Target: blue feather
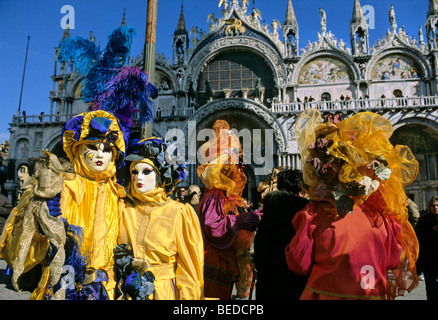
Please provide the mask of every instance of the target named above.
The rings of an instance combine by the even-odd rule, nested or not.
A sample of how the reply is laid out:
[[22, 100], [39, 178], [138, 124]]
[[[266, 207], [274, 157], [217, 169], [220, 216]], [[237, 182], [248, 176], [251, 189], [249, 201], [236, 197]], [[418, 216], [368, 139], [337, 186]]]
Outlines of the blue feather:
[[102, 67], [107, 68], [121, 68], [127, 63], [129, 56], [133, 40], [136, 34], [135, 30], [131, 27], [125, 26], [121, 26], [113, 31], [110, 35], [108, 39], [108, 43], [103, 54], [102, 61]]
[[123, 67], [128, 61], [133, 39], [136, 33], [132, 27], [126, 26], [121, 26], [113, 31], [108, 38], [108, 43], [103, 53], [102, 58], [97, 61], [94, 67], [90, 71], [87, 76], [86, 82], [82, 90], [83, 100], [87, 102], [91, 102], [102, 93], [108, 81], [119, 73]]
[[94, 43], [90, 41], [80, 37], [74, 38], [67, 38], [61, 42], [59, 49], [58, 57], [58, 61], [62, 62], [69, 61], [73, 59], [75, 69], [78, 74], [82, 76], [86, 76], [89, 71], [95, 63], [99, 58], [100, 54], [98, 47]]
[[81, 92], [83, 101], [90, 103], [98, 96], [105, 87], [108, 81], [119, 73], [121, 69], [128, 61], [133, 39], [136, 33], [132, 27], [126, 26], [121, 26], [113, 31], [108, 38], [108, 43], [102, 54], [94, 43], [88, 40], [78, 37], [74, 39], [68, 38], [63, 41], [60, 46], [60, 52], [58, 56], [58, 61], [68, 61], [74, 58], [74, 66], [78, 74], [84, 77], [82, 81], [82, 88]]
[[82, 228], [74, 225], [69, 224], [64, 218], [62, 218], [65, 225], [67, 240], [65, 247], [66, 256], [65, 265], [69, 265], [73, 267], [75, 271], [76, 277], [84, 276], [84, 274], [88, 260], [88, 257], [83, 254], [80, 250], [82, 240], [84, 236]]

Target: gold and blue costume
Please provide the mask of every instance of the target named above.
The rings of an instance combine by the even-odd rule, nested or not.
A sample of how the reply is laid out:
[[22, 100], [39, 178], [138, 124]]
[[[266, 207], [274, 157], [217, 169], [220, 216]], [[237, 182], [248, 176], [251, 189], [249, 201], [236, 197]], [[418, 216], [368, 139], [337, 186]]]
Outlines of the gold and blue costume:
[[[63, 148], [74, 170], [75, 175], [73, 179], [63, 179], [60, 194], [60, 216], [50, 218], [53, 223], [63, 219], [70, 225], [80, 228], [83, 231], [79, 248], [82, 256], [86, 257], [86, 264], [87, 270], [104, 270], [107, 275], [107, 280], [103, 283], [110, 299], [114, 297], [115, 281], [113, 269], [114, 261], [113, 251], [117, 244], [117, 238], [119, 231], [119, 221], [122, 199], [125, 195], [124, 188], [117, 184], [115, 179], [116, 167], [115, 161], [117, 157], [125, 153], [125, 142], [121, 126], [116, 117], [107, 112], [99, 110], [78, 115], [69, 121], [64, 128], [62, 138]], [[12, 212], [5, 226], [0, 242], [0, 258], [5, 260], [14, 273], [13, 266], [23, 241], [30, 242], [28, 253], [23, 262], [23, 274], [41, 263], [42, 275], [37, 288], [33, 291], [31, 299], [42, 299], [52, 296], [49, 280], [53, 267], [47, 257], [52, 244], [46, 234], [35, 229], [33, 234], [22, 233], [23, 227], [21, 215], [26, 208], [32, 205], [31, 190], [25, 194], [22, 200]], [[112, 146], [113, 156], [108, 169], [98, 174], [88, 169], [79, 153], [79, 147], [83, 144], [100, 139]]]

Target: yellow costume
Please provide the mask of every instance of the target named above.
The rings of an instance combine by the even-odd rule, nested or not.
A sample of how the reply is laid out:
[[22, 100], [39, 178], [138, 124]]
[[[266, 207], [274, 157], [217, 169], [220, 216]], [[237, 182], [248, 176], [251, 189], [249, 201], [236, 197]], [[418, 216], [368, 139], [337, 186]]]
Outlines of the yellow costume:
[[143, 195], [146, 201], [134, 199], [132, 203], [128, 201], [120, 222], [120, 228], [119, 243], [128, 244], [132, 247], [135, 258], [149, 263], [152, 266], [147, 269], [155, 275], [155, 291], [150, 299], [159, 300], [198, 300], [203, 298], [203, 247], [202, 236], [197, 215], [191, 206], [166, 198], [164, 188], [157, 188]]
[[[76, 116], [66, 124], [63, 134], [63, 147], [71, 163], [76, 174], [73, 180], [64, 180], [60, 198], [61, 215], [69, 224], [82, 228], [83, 234], [80, 250], [87, 259], [87, 268], [101, 269], [106, 271], [108, 278], [108, 282], [104, 284], [110, 299], [114, 297], [115, 282], [113, 268], [113, 250], [117, 244], [117, 238], [119, 231], [119, 223], [120, 198], [125, 196], [124, 188], [115, 183], [115, 174], [116, 170], [115, 161], [119, 153], [125, 153], [125, 144], [122, 131], [117, 119], [110, 113], [103, 111], [94, 111]], [[84, 163], [83, 157], [78, 150], [80, 146], [96, 139], [94, 126], [98, 126], [102, 119], [106, 122], [106, 126], [100, 127], [102, 131], [97, 139], [105, 139], [112, 135], [110, 143], [113, 151], [113, 156], [109, 166], [105, 171], [98, 173], [91, 171]], [[38, 264], [44, 265], [43, 274], [37, 288], [32, 294], [31, 299], [43, 299], [47, 292], [50, 270], [46, 257], [49, 241], [45, 236], [35, 232], [28, 255], [24, 264], [24, 273]], [[14, 224], [20, 220], [14, 218], [27, 203], [22, 203], [11, 213], [0, 242], [0, 258], [5, 259], [11, 268], [13, 264], [13, 260], [16, 256], [15, 252], [21, 240], [14, 236]]]
[[[157, 153], [151, 156], [154, 160], [146, 158], [150, 149], [144, 148], [149, 151], [138, 152], [141, 156], [137, 155], [133, 163], [128, 162], [130, 171], [138, 162], [143, 162], [152, 166], [160, 180], [154, 189], [141, 193], [137, 192], [131, 183], [127, 186], [129, 197], [126, 201], [120, 222], [119, 244], [127, 244], [132, 248], [134, 257], [134, 270], [138, 272], [151, 271], [155, 278], [155, 291], [147, 299], [160, 300], [197, 300], [204, 299], [204, 283], [203, 278], [204, 258], [202, 234], [197, 214], [189, 204], [185, 204], [166, 198], [166, 189], [176, 182], [171, 183], [168, 179], [163, 179], [163, 174], [169, 167], [157, 161]], [[164, 145], [159, 137], [140, 141], [136, 148], [142, 148], [144, 141], [148, 145], [158, 149]], [[125, 160], [129, 161], [129, 154]]]

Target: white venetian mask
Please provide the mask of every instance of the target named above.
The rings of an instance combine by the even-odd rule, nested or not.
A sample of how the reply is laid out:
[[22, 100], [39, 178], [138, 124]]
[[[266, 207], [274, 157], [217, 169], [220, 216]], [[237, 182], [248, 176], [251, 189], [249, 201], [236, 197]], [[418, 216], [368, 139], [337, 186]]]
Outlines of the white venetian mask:
[[87, 168], [93, 172], [99, 173], [103, 172], [107, 170], [112, 160], [113, 155], [113, 151], [111, 147], [105, 146], [100, 140], [95, 142], [91, 142], [81, 145], [80, 150], [81, 155]]
[[157, 175], [153, 167], [148, 164], [143, 162], [139, 162], [134, 165], [131, 172], [131, 180], [134, 190], [139, 193], [145, 193], [152, 190], [156, 188], [157, 184]]

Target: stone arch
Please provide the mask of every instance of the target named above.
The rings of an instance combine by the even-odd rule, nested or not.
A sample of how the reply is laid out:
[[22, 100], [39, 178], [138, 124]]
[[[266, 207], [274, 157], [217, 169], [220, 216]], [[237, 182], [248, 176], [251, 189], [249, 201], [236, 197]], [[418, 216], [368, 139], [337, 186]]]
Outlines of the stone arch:
[[17, 161], [16, 161], [14, 165], [14, 180], [17, 181], [18, 181], [19, 174], [18, 170], [19, 172], [20, 167], [24, 166], [28, 168], [28, 174], [31, 175], [34, 173], [34, 163], [29, 159], [21, 159]]
[[409, 124], [418, 124], [427, 126], [434, 129], [434, 130], [438, 131], [438, 111], [425, 112], [418, 111], [413, 113], [407, 113], [403, 114], [399, 113], [390, 113], [384, 116], [392, 123], [394, 131], [403, 126]]
[[[372, 56], [371, 60], [369, 62], [365, 71], [365, 80], [372, 80], [372, 74], [376, 67], [379, 62], [388, 57], [395, 56], [405, 57], [413, 62], [418, 67], [421, 74], [418, 78], [418, 80], [423, 80], [427, 79], [431, 77], [432, 72], [429, 67], [427, 62], [422, 58], [414, 51], [407, 48], [391, 48], [383, 51], [377, 54]], [[397, 81], [401, 79], [393, 79]]]
[[80, 76], [77, 75], [76, 77], [66, 89], [66, 97], [73, 98], [75, 98], [75, 93], [78, 87], [81, 86], [81, 85], [83, 78], [84, 77]]
[[15, 159], [25, 159], [29, 158], [30, 154], [31, 143], [27, 137], [21, 137], [17, 139], [15, 151]]
[[352, 82], [360, 79], [360, 71], [358, 67], [350, 57], [345, 53], [339, 50], [331, 49], [327, 50], [318, 50], [309, 53], [305, 56], [300, 61], [295, 67], [292, 77], [292, 83], [299, 84], [299, 77], [304, 68], [307, 64], [320, 58], [330, 58], [339, 61], [347, 67], [351, 77], [351, 79], [345, 82]]
[[170, 69], [168, 65], [159, 61], [157, 61], [155, 68], [160, 71], [164, 74], [170, 79], [171, 83], [171, 89], [169, 90], [174, 90], [172, 91], [177, 92], [181, 90], [179, 82], [177, 79], [176, 74]]
[[407, 145], [411, 150], [419, 164], [418, 172], [415, 181], [406, 187], [406, 192], [417, 204], [420, 210], [426, 209], [430, 197], [436, 194], [436, 187], [438, 183], [438, 164], [437, 160], [438, 152], [438, 128], [435, 121], [418, 117], [413, 117], [406, 119], [401, 119], [394, 128], [394, 132], [390, 140], [393, 145]]
[[201, 127], [206, 127], [207, 122], [214, 122], [218, 115], [223, 115], [234, 112], [235, 113], [240, 111], [251, 117], [251, 119], [260, 124], [260, 129], [266, 128], [273, 129], [275, 144], [277, 149], [273, 151], [279, 153], [286, 152], [287, 146], [287, 136], [278, 120], [271, 114], [269, 109], [257, 102], [240, 98], [230, 98], [228, 99], [224, 99], [216, 100], [206, 104], [197, 110], [197, 112], [190, 117], [183, 128], [186, 137], [188, 133], [188, 124], [191, 120]]
[[392, 135], [391, 140], [394, 144], [398, 144], [405, 145], [409, 146], [411, 150], [414, 154], [427, 153], [433, 153], [438, 152], [438, 130], [430, 126], [422, 121], [417, 121], [420, 119], [411, 119], [414, 121], [411, 121], [399, 124]]
[[64, 153], [62, 149], [61, 148], [61, 138], [62, 140], [61, 132], [57, 134], [50, 137], [52, 138], [44, 145], [42, 149], [47, 149], [58, 156], [64, 156]]
[[250, 37], [241, 36], [239, 37], [227, 38], [227, 37], [216, 40], [206, 45], [192, 57], [186, 73], [186, 75], [183, 86], [186, 91], [192, 81], [195, 87], [199, 84], [197, 83], [199, 75], [206, 64], [213, 59], [220, 53], [226, 52], [228, 50], [241, 50], [258, 56], [264, 60], [272, 71], [274, 76], [274, 82], [281, 85], [286, 83], [286, 68], [281, 57], [278, 52], [264, 41]]

